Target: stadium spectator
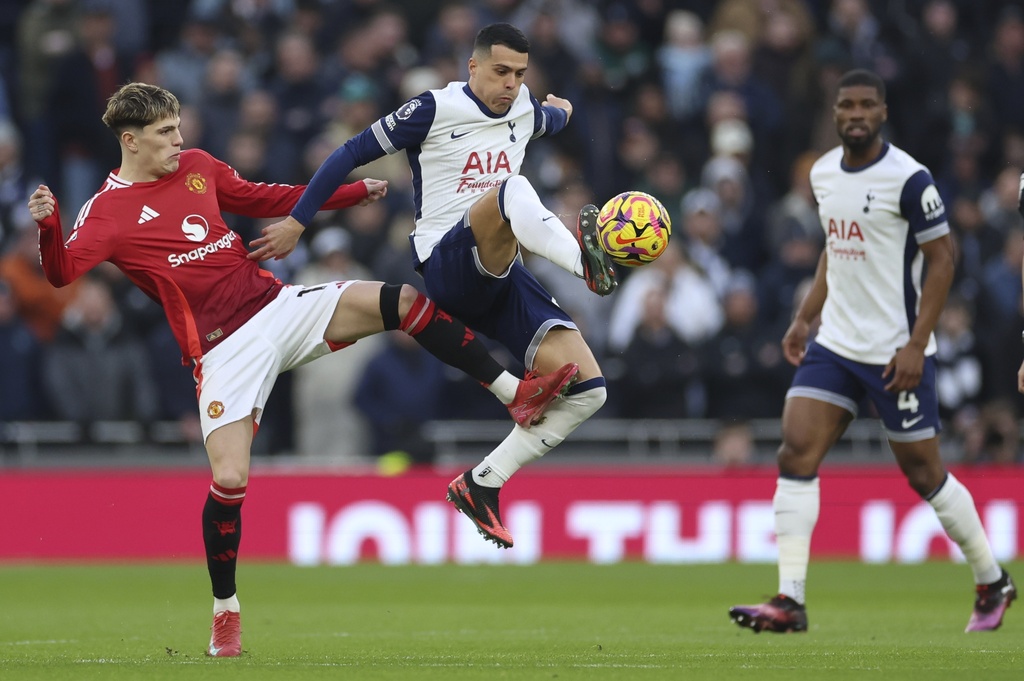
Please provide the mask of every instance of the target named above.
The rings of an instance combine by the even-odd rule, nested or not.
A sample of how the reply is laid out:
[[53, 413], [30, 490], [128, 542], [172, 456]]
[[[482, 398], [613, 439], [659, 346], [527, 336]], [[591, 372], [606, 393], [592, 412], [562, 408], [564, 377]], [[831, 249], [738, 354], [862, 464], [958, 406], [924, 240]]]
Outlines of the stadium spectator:
[[380, 348], [366, 362], [354, 388], [352, 401], [369, 424], [371, 433], [370, 446], [365, 450], [378, 457], [388, 454], [396, 454], [415, 464], [424, 465], [433, 463], [435, 452], [433, 444], [424, 437], [423, 428], [425, 423], [438, 417], [442, 413], [445, 385], [445, 366], [405, 334], [388, 334]]
[[56, 289], [48, 283], [39, 261], [37, 242], [37, 236], [31, 228], [22, 231], [0, 259], [0, 280], [6, 283], [13, 297], [17, 313], [39, 341], [47, 343], [53, 340], [59, 328], [64, 310], [76, 294], [76, 282], [62, 289]]
[[[121, 164], [79, 214], [74, 235], [65, 240], [56, 200], [49, 188], [41, 184], [29, 199], [29, 208], [39, 225], [39, 254], [48, 280], [59, 288], [108, 260], [163, 305], [185, 361], [194, 363], [201, 422], [213, 478], [203, 511], [203, 536], [214, 597], [214, 617], [208, 655], [223, 657], [241, 655], [240, 607], [235, 588], [235, 568], [241, 536], [240, 513], [248, 481], [251, 445], [268, 397], [279, 374], [381, 331], [402, 329], [446, 362], [465, 370], [507, 404], [518, 423], [531, 423], [575, 376], [577, 367], [569, 363], [553, 374], [524, 384], [502, 369], [472, 332], [411, 288], [363, 281], [329, 282], [312, 287], [286, 286], [263, 272], [256, 262], [270, 250], [269, 236], [253, 241], [251, 254], [219, 216], [222, 209], [264, 216], [287, 212], [303, 188], [249, 183], [229, 167], [201, 150], [182, 150], [178, 101], [169, 91], [148, 84], [128, 83], [110, 98], [102, 121], [117, 135], [122, 152]], [[383, 181], [367, 180], [325, 192], [323, 206], [340, 208], [381, 198], [388, 188]], [[292, 232], [276, 250], [282, 258], [293, 250], [300, 233]]]
[[22, 161], [22, 143], [20, 134], [12, 121], [0, 119], [0, 255], [15, 242], [19, 233], [29, 228], [33, 224], [24, 204], [24, 199], [34, 186]]
[[711, 52], [703, 37], [703, 24], [699, 16], [686, 10], [675, 10], [669, 13], [665, 26], [665, 39], [657, 54], [661, 72], [662, 86], [668, 100], [669, 108], [676, 121], [687, 121], [696, 115], [701, 107], [700, 92], [701, 80], [705, 71], [711, 65]]
[[0, 422], [39, 420], [47, 416], [41, 385], [41, 345], [32, 332], [17, 315], [15, 301], [9, 286], [0, 279]]
[[[962, 549], [976, 585], [976, 601], [966, 631], [989, 631], [998, 628], [1017, 591], [1007, 572], [996, 561], [970, 492], [943, 465], [939, 450], [939, 418], [935, 384], [934, 329], [947, 296], [954, 269], [954, 250], [941, 200], [928, 170], [880, 136], [887, 114], [884, 83], [877, 74], [857, 68], [842, 76], [836, 97], [835, 122], [842, 144], [814, 163], [810, 178], [829, 239], [811, 287], [781, 343], [786, 359], [797, 368], [781, 417], [783, 442], [778, 453], [779, 476], [773, 502], [779, 557], [779, 595], [761, 605], [731, 607], [730, 616], [737, 625], [756, 631], [788, 632], [808, 630], [805, 593], [811, 539], [820, 509], [819, 465], [856, 414], [858, 402], [867, 396], [880, 413], [890, 447], [911, 488], [932, 507], [948, 536]], [[822, 323], [813, 342], [807, 344], [810, 323], [820, 315]]]
[[62, 325], [53, 342], [47, 345], [43, 358], [43, 380], [48, 400], [58, 418], [90, 425], [98, 421], [116, 421], [131, 420], [147, 423], [156, 419], [159, 408], [156, 386], [143, 344], [127, 332], [109, 286], [98, 277], [87, 277], [82, 279], [74, 298], [65, 310]]

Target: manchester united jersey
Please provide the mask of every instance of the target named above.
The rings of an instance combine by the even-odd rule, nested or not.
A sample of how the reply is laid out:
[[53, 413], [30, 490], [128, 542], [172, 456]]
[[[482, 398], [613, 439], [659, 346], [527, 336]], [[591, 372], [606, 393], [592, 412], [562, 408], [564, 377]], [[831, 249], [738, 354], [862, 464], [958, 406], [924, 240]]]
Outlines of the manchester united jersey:
[[[829, 151], [812, 166], [810, 178], [827, 242], [827, 297], [823, 307], [817, 342], [844, 358], [871, 364], [887, 364], [897, 350], [908, 342], [919, 311], [924, 257], [918, 245], [950, 233], [944, 208], [929, 171], [905, 152], [887, 142], [876, 160], [864, 167], [848, 168], [842, 162], [842, 146]], [[931, 336], [925, 354], [935, 354], [935, 336]]]
[[[57, 212], [40, 224], [40, 249], [42, 266], [51, 284], [63, 286], [105, 260], [115, 264], [137, 287], [161, 304], [185, 358], [199, 358], [237, 329], [277, 296], [283, 284], [251, 259], [240, 235], [226, 227], [220, 210], [256, 218], [287, 216], [305, 187], [300, 186], [254, 183], [242, 179], [230, 166], [197, 149], [181, 151], [179, 169], [153, 182], [128, 182], [112, 171], [99, 192], [82, 207], [71, 233], [65, 241]], [[323, 206], [333, 210], [354, 205], [368, 195], [364, 183], [341, 186]]]

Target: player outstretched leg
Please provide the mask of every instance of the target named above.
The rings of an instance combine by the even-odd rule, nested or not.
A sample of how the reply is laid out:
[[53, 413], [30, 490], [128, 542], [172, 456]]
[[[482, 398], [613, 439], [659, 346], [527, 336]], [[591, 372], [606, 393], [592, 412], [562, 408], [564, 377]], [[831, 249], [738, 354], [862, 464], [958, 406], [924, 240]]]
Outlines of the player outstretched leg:
[[604, 377], [582, 380], [571, 387], [563, 399], [553, 402], [541, 421], [528, 430], [517, 426], [478, 466], [463, 473], [449, 484], [446, 498], [461, 512], [467, 515], [484, 537], [503, 548], [509, 548], [514, 544], [511, 532], [502, 524], [498, 500], [500, 489], [519, 468], [542, 456], [563, 441], [571, 432], [600, 408], [607, 396]]
[[408, 334], [430, 353], [447, 364], [463, 371], [479, 381], [505, 404], [516, 423], [526, 429], [541, 419], [545, 411], [555, 399], [563, 395], [578, 378], [578, 364], [569, 363], [546, 375], [530, 374], [522, 381], [518, 380], [493, 358], [485, 346], [467, 326], [436, 306], [434, 302], [409, 286], [385, 284], [379, 289], [379, 309], [385, 330], [400, 330]]
[[530, 252], [545, 258], [586, 281], [589, 289], [602, 296], [611, 293], [617, 284], [610, 257], [601, 249], [597, 235], [597, 208], [589, 204], [581, 210], [577, 225], [577, 236], [575, 240], [558, 217], [542, 204], [535, 190], [526, 178], [518, 175], [510, 178], [501, 186], [497, 198], [499, 211], [503, 220], [509, 223], [517, 240]]

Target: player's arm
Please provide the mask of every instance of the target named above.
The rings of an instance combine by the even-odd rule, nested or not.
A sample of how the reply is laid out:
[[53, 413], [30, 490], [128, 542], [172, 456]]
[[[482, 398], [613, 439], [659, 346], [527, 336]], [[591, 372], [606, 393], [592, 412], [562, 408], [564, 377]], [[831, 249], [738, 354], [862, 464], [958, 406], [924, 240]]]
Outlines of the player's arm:
[[906, 345], [897, 350], [883, 372], [883, 378], [893, 377], [885, 387], [890, 393], [917, 388], [923, 372], [924, 354], [947, 298], [952, 283], [955, 266], [955, 250], [941, 200], [929, 172], [922, 170], [908, 180], [901, 196], [901, 214], [907, 219], [910, 230], [916, 239], [925, 259], [925, 271], [918, 314]]
[[820, 256], [811, 288], [799, 305], [793, 319], [784, 336], [781, 344], [784, 355], [791, 364], [798, 366], [802, 360], [806, 351], [806, 346], [811, 327], [819, 316], [827, 296], [827, 251], [823, 251]]
[[[1024, 217], [1024, 173], [1022, 173], [1020, 181], [1019, 191], [1018, 210], [1020, 214]], [[1024, 363], [1023, 361], [1018, 372], [1018, 391], [1024, 394]], [[1022, 267], [1022, 291], [1024, 291], [1024, 267]], [[1022, 334], [1022, 339], [1024, 339], [1024, 334]]]
[[534, 106], [535, 113], [534, 120], [534, 132], [532, 139], [548, 135], [556, 134], [565, 128], [572, 113], [573, 107], [569, 101], [548, 93], [545, 102], [541, 103], [531, 95], [531, 100]]
[[259, 261], [284, 258], [293, 250], [300, 234], [311, 222], [316, 212], [354, 169], [384, 156], [421, 143], [426, 137], [434, 119], [435, 103], [432, 95], [427, 92], [407, 102], [394, 112], [380, 119], [337, 149], [327, 158], [314, 175], [288, 217], [282, 221], [264, 228], [262, 237], [250, 243], [255, 249], [248, 257]]
[[106, 225], [104, 220], [96, 216], [89, 216], [75, 229], [65, 244], [57, 201], [47, 185], [39, 185], [30, 197], [28, 203], [29, 209], [39, 228], [40, 261], [47, 280], [54, 286], [59, 288], [70, 283], [97, 265], [110, 257], [114, 246], [115, 224]]

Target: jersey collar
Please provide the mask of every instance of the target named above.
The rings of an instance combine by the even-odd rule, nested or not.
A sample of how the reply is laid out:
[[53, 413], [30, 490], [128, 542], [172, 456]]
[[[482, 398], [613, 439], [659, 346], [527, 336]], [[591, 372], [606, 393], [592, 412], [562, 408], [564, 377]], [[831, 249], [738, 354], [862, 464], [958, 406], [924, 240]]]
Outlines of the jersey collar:
[[847, 166], [841, 157], [840, 161], [841, 169], [846, 172], [853, 173], [857, 173], [865, 170], [880, 162], [888, 153], [890, 145], [887, 141], [885, 141], [877, 157], [870, 162], [862, 166], [854, 167]]
[[512, 108], [511, 106], [507, 112], [500, 114], [495, 113], [492, 111], [480, 100], [476, 96], [471, 90], [467, 82], [463, 87], [464, 92], [477, 106], [482, 113], [490, 118], [499, 119], [504, 118]]

